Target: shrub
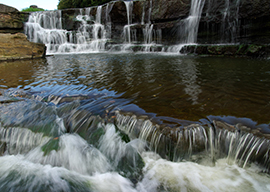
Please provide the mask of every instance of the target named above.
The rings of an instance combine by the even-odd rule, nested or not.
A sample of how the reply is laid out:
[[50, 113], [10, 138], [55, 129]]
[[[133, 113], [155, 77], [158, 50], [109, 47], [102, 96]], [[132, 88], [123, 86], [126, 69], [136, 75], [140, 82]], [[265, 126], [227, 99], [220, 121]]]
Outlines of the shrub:
[[44, 11], [44, 9], [40, 8], [34, 8], [28, 7], [30, 8], [26, 8], [22, 9], [22, 12], [31, 12]]

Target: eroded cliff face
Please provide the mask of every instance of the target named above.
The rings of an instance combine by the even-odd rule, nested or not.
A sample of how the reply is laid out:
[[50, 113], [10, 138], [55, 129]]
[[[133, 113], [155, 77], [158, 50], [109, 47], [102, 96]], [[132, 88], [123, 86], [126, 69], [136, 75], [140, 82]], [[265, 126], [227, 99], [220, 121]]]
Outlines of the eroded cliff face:
[[247, 43], [266, 44], [270, 43], [270, 1], [266, 0], [206, 0], [203, 12], [201, 19], [198, 37], [198, 43]]
[[[196, 0], [198, 1], [202, 1], [203, 9], [200, 20], [197, 39], [197, 43], [207, 44], [218, 43], [249, 43], [266, 44], [270, 43], [270, 0]], [[154, 30], [162, 30], [162, 44], [175, 44], [183, 42], [179, 36], [181, 32], [181, 21], [184, 22], [189, 16], [193, 0], [147, 0], [143, 1], [133, 1], [132, 6], [129, 12], [132, 26], [130, 27], [136, 31], [137, 39], [143, 41], [143, 32], [145, 24], [152, 24]], [[127, 4], [122, 1], [118, 1], [114, 2], [111, 2], [102, 6], [102, 23], [110, 22], [112, 40], [119, 41], [119, 37], [123, 32], [123, 27], [128, 24], [127, 13]], [[63, 26], [67, 29], [77, 29], [79, 26], [76, 17], [82, 9], [69, 9], [65, 10], [62, 10]], [[90, 13], [94, 18], [98, 7], [92, 7]]]
[[0, 61], [12, 60], [23, 59], [27, 59], [40, 58], [45, 56], [46, 52], [46, 50], [44, 44], [35, 43], [31, 42], [28, 41], [26, 36], [22, 33], [12, 34], [8, 34], [0, 33]]
[[45, 45], [41, 44], [35, 43], [28, 41], [26, 35], [23, 34], [24, 30], [24, 21], [28, 19], [28, 14], [20, 12], [16, 9], [12, 7], [0, 4], [0, 61], [12, 60], [17, 59], [28, 59], [44, 57], [46, 52]]
[[5, 4], [0, 4], [0, 33], [12, 33], [23, 32], [24, 25], [23, 24], [27, 19], [29, 14], [27, 13], [20, 12], [16, 9], [12, 7], [4, 5]]

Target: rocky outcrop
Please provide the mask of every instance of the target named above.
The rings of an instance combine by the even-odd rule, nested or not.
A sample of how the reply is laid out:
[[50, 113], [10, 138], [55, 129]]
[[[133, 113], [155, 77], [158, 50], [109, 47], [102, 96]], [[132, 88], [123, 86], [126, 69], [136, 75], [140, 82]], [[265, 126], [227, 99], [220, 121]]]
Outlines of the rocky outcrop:
[[[239, 0], [235, 1], [229, 0], [170, 0], [166, 1], [158, 0], [136, 0], [132, 1], [112, 1], [104, 5], [97, 7], [74, 9], [68, 9], [52, 12], [40, 13], [46, 18], [57, 18], [57, 25], [62, 22], [56, 29], [60, 29], [68, 30], [67, 34], [61, 34], [66, 40], [62, 42], [68, 42], [75, 45], [69, 50], [77, 49], [79, 36], [86, 40], [86, 43], [101, 39], [105, 42], [102, 46], [96, 46], [95, 49], [113, 50], [117, 51], [122, 49], [121, 45], [125, 44], [129, 44], [132, 50], [141, 50], [141, 47], [147, 45], [142, 50], [164, 50], [169, 46], [183, 44], [196, 43], [205, 45], [216, 44], [233, 44], [263, 46], [262, 49], [258, 49], [253, 53], [249, 50], [235, 53], [242, 55], [249, 54], [250, 56], [263, 55], [268, 55], [263, 53], [269, 49], [266, 45], [270, 44], [270, 14], [269, 10], [270, 4], [268, 0], [257, 1], [251, 0]], [[189, 18], [194, 2], [206, 2], [200, 4], [203, 6], [198, 10], [193, 11], [192, 17]], [[201, 50], [207, 50], [206, 54], [217, 54], [221, 51], [212, 52], [202, 46]], [[236, 52], [228, 51], [224, 51], [225, 55]], [[32, 32], [26, 32], [31, 40]], [[44, 22], [40, 21], [39, 25], [43, 27]], [[47, 52], [56, 52], [53, 48]], [[202, 11], [202, 14], [198, 16], [195, 14]], [[56, 27], [52, 25], [48, 29], [53, 29]], [[194, 18], [200, 18], [196, 21], [194, 23]], [[58, 42], [54, 38], [51, 42]], [[190, 51], [194, 53], [200, 49], [196, 48], [196, 51]], [[194, 49], [190, 46], [188, 50]], [[62, 33], [60, 30], [56, 33]]]
[[199, 44], [197, 45], [187, 45], [182, 48], [180, 52], [180, 53], [185, 54], [207, 55], [220, 56], [234, 56], [239, 57], [246, 56], [260, 58], [270, 58], [270, 45], [265, 45], [245, 44], [240, 44], [234, 45], [236, 44], [226, 45], [213, 45], [215, 44], [205, 45]]
[[0, 3], [0, 12], [3, 13], [15, 13], [20, 12], [15, 8], [11, 7]]
[[216, 1], [210, 0], [205, 2], [205, 4], [202, 16], [200, 23], [198, 38], [198, 43], [228, 43], [269, 44], [270, 42], [270, 11], [269, 13], [270, 5], [270, 1], [266, 0], [244, 0], [236, 1], [220, 0]]
[[44, 44], [40, 44], [34, 43], [28, 41], [26, 36], [22, 33], [19, 33], [24, 31], [24, 21], [26, 21], [28, 17], [28, 13], [23, 13], [12, 7], [0, 4], [0, 61], [20, 59], [28, 59], [44, 57], [46, 52], [46, 48]]
[[[197, 42], [201, 44], [233, 43], [256, 44], [270, 44], [270, 1], [266, 0], [257, 1], [251, 0], [241, 0], [237, 1], [221, 0], [207, 0], [204, 5], [199, 27]], [[170, 0], [166, 1], [160, 0], [147, 0], [145, 1], [134, 1], [132, 13], [132, 23], [149, 23], [154, 24], [154, 29], [158, 30], [158, 29], [162, 30], [162, 39], [164, 44], [178, 43], [182, 41], [177, 36], [181, 29], [180, 21], [188, 18], [191, 4], [191, 0]], [[114, 4], [114, 6], [109, 14], [113, 23], [113, 28], [118, 29], [114, 24], [120, 25], [127, 24], [126, 8], [123, 2], [119, 1]], [[138, 29], [137, 33], [143, 35]]]
[[6, 34], [0, 33], [0, 61], [10, 60], [21, 59], [26, 59], [39, 58], [44, 57], [46, 52], [45, 46], [46, 45], [37, 43], [29, 42], [24, 34], [20, 33], [14, 34]]
[[0, 5], [0, 33], [12, 33], [23, 32], [24, 25], [23, 24], [27, 19], [29, 14], [27, 13], [20, 12], [16, 9], [12, 7], [1, 4]]

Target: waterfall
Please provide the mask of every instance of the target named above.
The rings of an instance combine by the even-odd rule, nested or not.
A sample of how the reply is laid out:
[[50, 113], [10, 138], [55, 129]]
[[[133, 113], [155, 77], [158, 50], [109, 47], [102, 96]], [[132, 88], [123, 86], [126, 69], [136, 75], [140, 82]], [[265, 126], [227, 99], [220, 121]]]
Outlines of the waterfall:
[[[160, 18], [156, 19], [156, 8], [156, 1], [149, 0], [142, 3], [138, 1], [114, 1], [98, 7], [86, 8], [63, 11], [63, 16], [61, 11], [50, 11], [31, 13], [28, 21], [25, 25], [25, 33], [28, 37], [30, 41], [42, 43], [46, 44], [48, 54], [66, 53], [85, 53], [103, 51], [141, 51], [145, 52], [156, 51], [163, 51], [179, 53], [186, 44], [196, 44], [202, 11], [206, 1], [208, 5], [206, 12], [207, 29], [217, 31], [220, 36], [220, 40], [216, 39], [219, 43], [229, 42], [230, 43], [236, 43], [239, 35], [239, 14], [240, 0], [225, 0], [218, 5], [216, 1], [212, 0], [191, 0], [189, 13], [186, 18], [170, 24], [177, 28], [177, 33], [173, 30], [169, 31]], [[124, 16], [124, 18], [116, 19], [115, 23], [111, 22], [110, 14], [115, 4], [118, 8], [122, 2], [122, 8], [126, 8], [126, 13], [118, 13], [114, 10], [111, 16]], [[217, 30], [214, 25], [210, 27], [212, 19], [216, 18], [221, 16], [219, 25]], [[174, 34], [179, 37], [178, 42], [174, 41]], [[221, 15], [216, 14], [217, 6], [221, 14]], [[163, 32], [166, 37], [162, 40]], [[123, 35], [119, 38], [119, 32]], [[142, 10], [138, 11], [140, 5]], [[167, 28], [173, 28], [171, 25]], [[162, 41], [166, 44], [162, 45]], [[214, 7], [212, 10], [210, 6]]]
[[66, 37], [68, 32], [67, 31], [62, 29], [62, 24], [61, 11], [49, 11], [45, 12], [35, 12], [30, 14], [28, 21], [25, 25], [25, 32], [28, 37], [29, 40], [35, 42], [42, 43], [46, 44], [48, 53], [55, 52], [57, 51], [59, 45], [61, 45], [67, 43], [67, 39]]
[[[91, 8], [85, 8], [85, 14], [82, 13], [84, 9], [80, 9], [79, 13], [76, 17], [76, 21], [80, 23], [78, 29], [74, 31], [68, 31], [62, 27], [62, 15], [61, 11], [53, 11], [39, 12], [31, 13], [28, 21], [25, 25], [25, 33], [28, 37], [30, 41], [36, 42], [43, 43], [47, 46], [47, 54], [64, 53], [91, 52], [95, 51], [104, 51], [107, 40], [107, 37], [110, 37], [110, 26], [107, 27], [106, 24], [102, 24], [102, 6], [98, 6], [96, 11], [95, 20], [91, 14]], [[105, 10], [110, 11], [112, 7], [109, 7]], [[108, 12], [107, 14], [106, 20], [109, 21]]]
[[[38, 12], [30, 14], [28, 22], [25, 25], [25, 33], [28, 37], [30, 41], [44, 43], [47, 48], [47, 54], [68, 53], [78, 53], [95, 52], [108, 50], [107, 43], [111, 38], [112, 23], [109, 14], [115, 2], [106, 4], [106, 9], [105, 18], [102, 18], [102, 5], [95, 8], [87, 8], [79, 9], [79, 13], [74, 16], [76, 24], [79, 23], [77, 29], [73, 30], [67, 30], [62, 25], [62, 11], [52, 11]], [[142, 13], [142, 20], [141, 24], [132, 23], [133, 1], [124, 1], [125, 7], [126, 7], [127, 23], [123, 28], [124, 44], [118, 45], [120, 50], [127, 50], [132, 49], [148, 52], [157, 49], [162, 39], [162, 29], [155, 29], [155, 25], [151, 23], [152, 5], [152, 0], [149, 3], [149, 7], [147, 16], [145, 19], [145, 12]], [[183, 43], [195, 43], [197, 38], [198, 27], [203, 6], [205, 0], [192, 0], [189, 17], [183, 21], [184, 25], [182, 28], [180, 35], [184, 37]], [[143, 36], [142, 46], [134, 45], [134, 43], [138, 44], [137, 39], [137, 28], [140, 26]], [[180, 52], [179, 51], [183, 46], [178, 46], [176, 47], [168, 48], [168, 51]], [[96, 15], [91, 15], [92, 9], [96, 9]], [[111, 50], [118, 46], [116, 45], [111, 45]]]
[[199, 26], [200, 21], [202, 12], [205, 2], [205, 0], [191, 0], [191, 5], [189, 15], [187, 18], [178, 22], [179, 28], [178, 36], [179, 36], [181, 45], [177, 45], [171, 46], [167, 49], [168, 52], [172, 52], [179, 53], [181, 50], [185, 45], [186, 44], [193, 44], [197, 42], [197, 37]]
[[[236, 1], [232, 3], [228, 0], [226, 0], [225, 3], [225, 9], [223, 13], [222, 23], [220, 31], [221, 31], [221, 40], [222, 42], [226, 42], [235, 43], [237, 39], [239, 23], [239, 10], [240, 0], [234, 0]], [[233, 3], [235, 4], [233, 5], [232, 5]]]
[[133, 5], [133, 1], [124, 1], [125, 5], [126, 5], [127, 15], [127, 20], [128, 22], [126, 26], [124, 26], [124, 36], [125, 42], [130, 44], [131, 42], [131, 27], [130, 29], [132, 22], [132, 13]]
[[153, 39], [152, 36], [153, 38], [153, 24], [151, 24], [151, 20], [152, 4], [152, 0], [148, 3], [150, 4], [149, 6], [149, 10], [147, 22], [145, 25], [144, 29], [143, 30], [144, 38], [144, 42], [146, 45], [149, 44], [150, 46], [148, 46], [147, 45], [145, 49], [149, 52], [150, 51], [150, 47], [151, 46]]
[[204, 126], [197, 124], [192, 124], [183, 128], [173, 128], [160, 127], [160, 125], [152, 123], [148, 118], [141, 118], [134, 115], [124, 115], [119, 112], [116, 112], [117, 126], [121, 130], [130, 136], [130, 138], [139, 138], [148, 142], [151, 149], [159, 154], [163, 157], [178, 162], [184, 160], [193, 160], [197, 161], [199, 159], [194, 159], [194, 154], [198, 154], [209, 153], [209, 160], [214, 162], [217, 158], [227, 158], [227, 163], [231, 164], [236, 163], [243, 167], [245, 167], [249, 161], [257, 162], [267, 170], [270, 168], [269, 164], [270, 160], [269, 155], [269, 151], [270, 143], [268, 139], [258, 137], [252, 134], [241, 130], [241, 128], [237, 129], [223, 122], [217, 121], [213, 121], [213, 125]]
[[180, 31], [183, 32], [185, 36], [184, 43], [190, 44], [191, 43], [196, 43], [197, 41], [197, 37], [199, 25], [200, 20], [203, 7], [204, 7], [205, 0], [192, 0], [191, 2], [191, 6], [190, 10], [189, 17], [184, 20], [184, 23], [183, 30]]

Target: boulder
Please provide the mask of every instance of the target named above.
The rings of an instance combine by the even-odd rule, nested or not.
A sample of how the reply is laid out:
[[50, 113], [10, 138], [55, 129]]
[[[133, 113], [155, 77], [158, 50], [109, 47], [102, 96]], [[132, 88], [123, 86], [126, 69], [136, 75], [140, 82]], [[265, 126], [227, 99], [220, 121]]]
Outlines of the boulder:
[[0, 61], [20, 59], [24, 59], [41, 58], [45, 56], [46, 50], [46, 46], [43, 44], [35, 43], [28, 41], [26, 35], [22, 34], [23, 33], [10, 34], [6, 34], [0, 33]]

